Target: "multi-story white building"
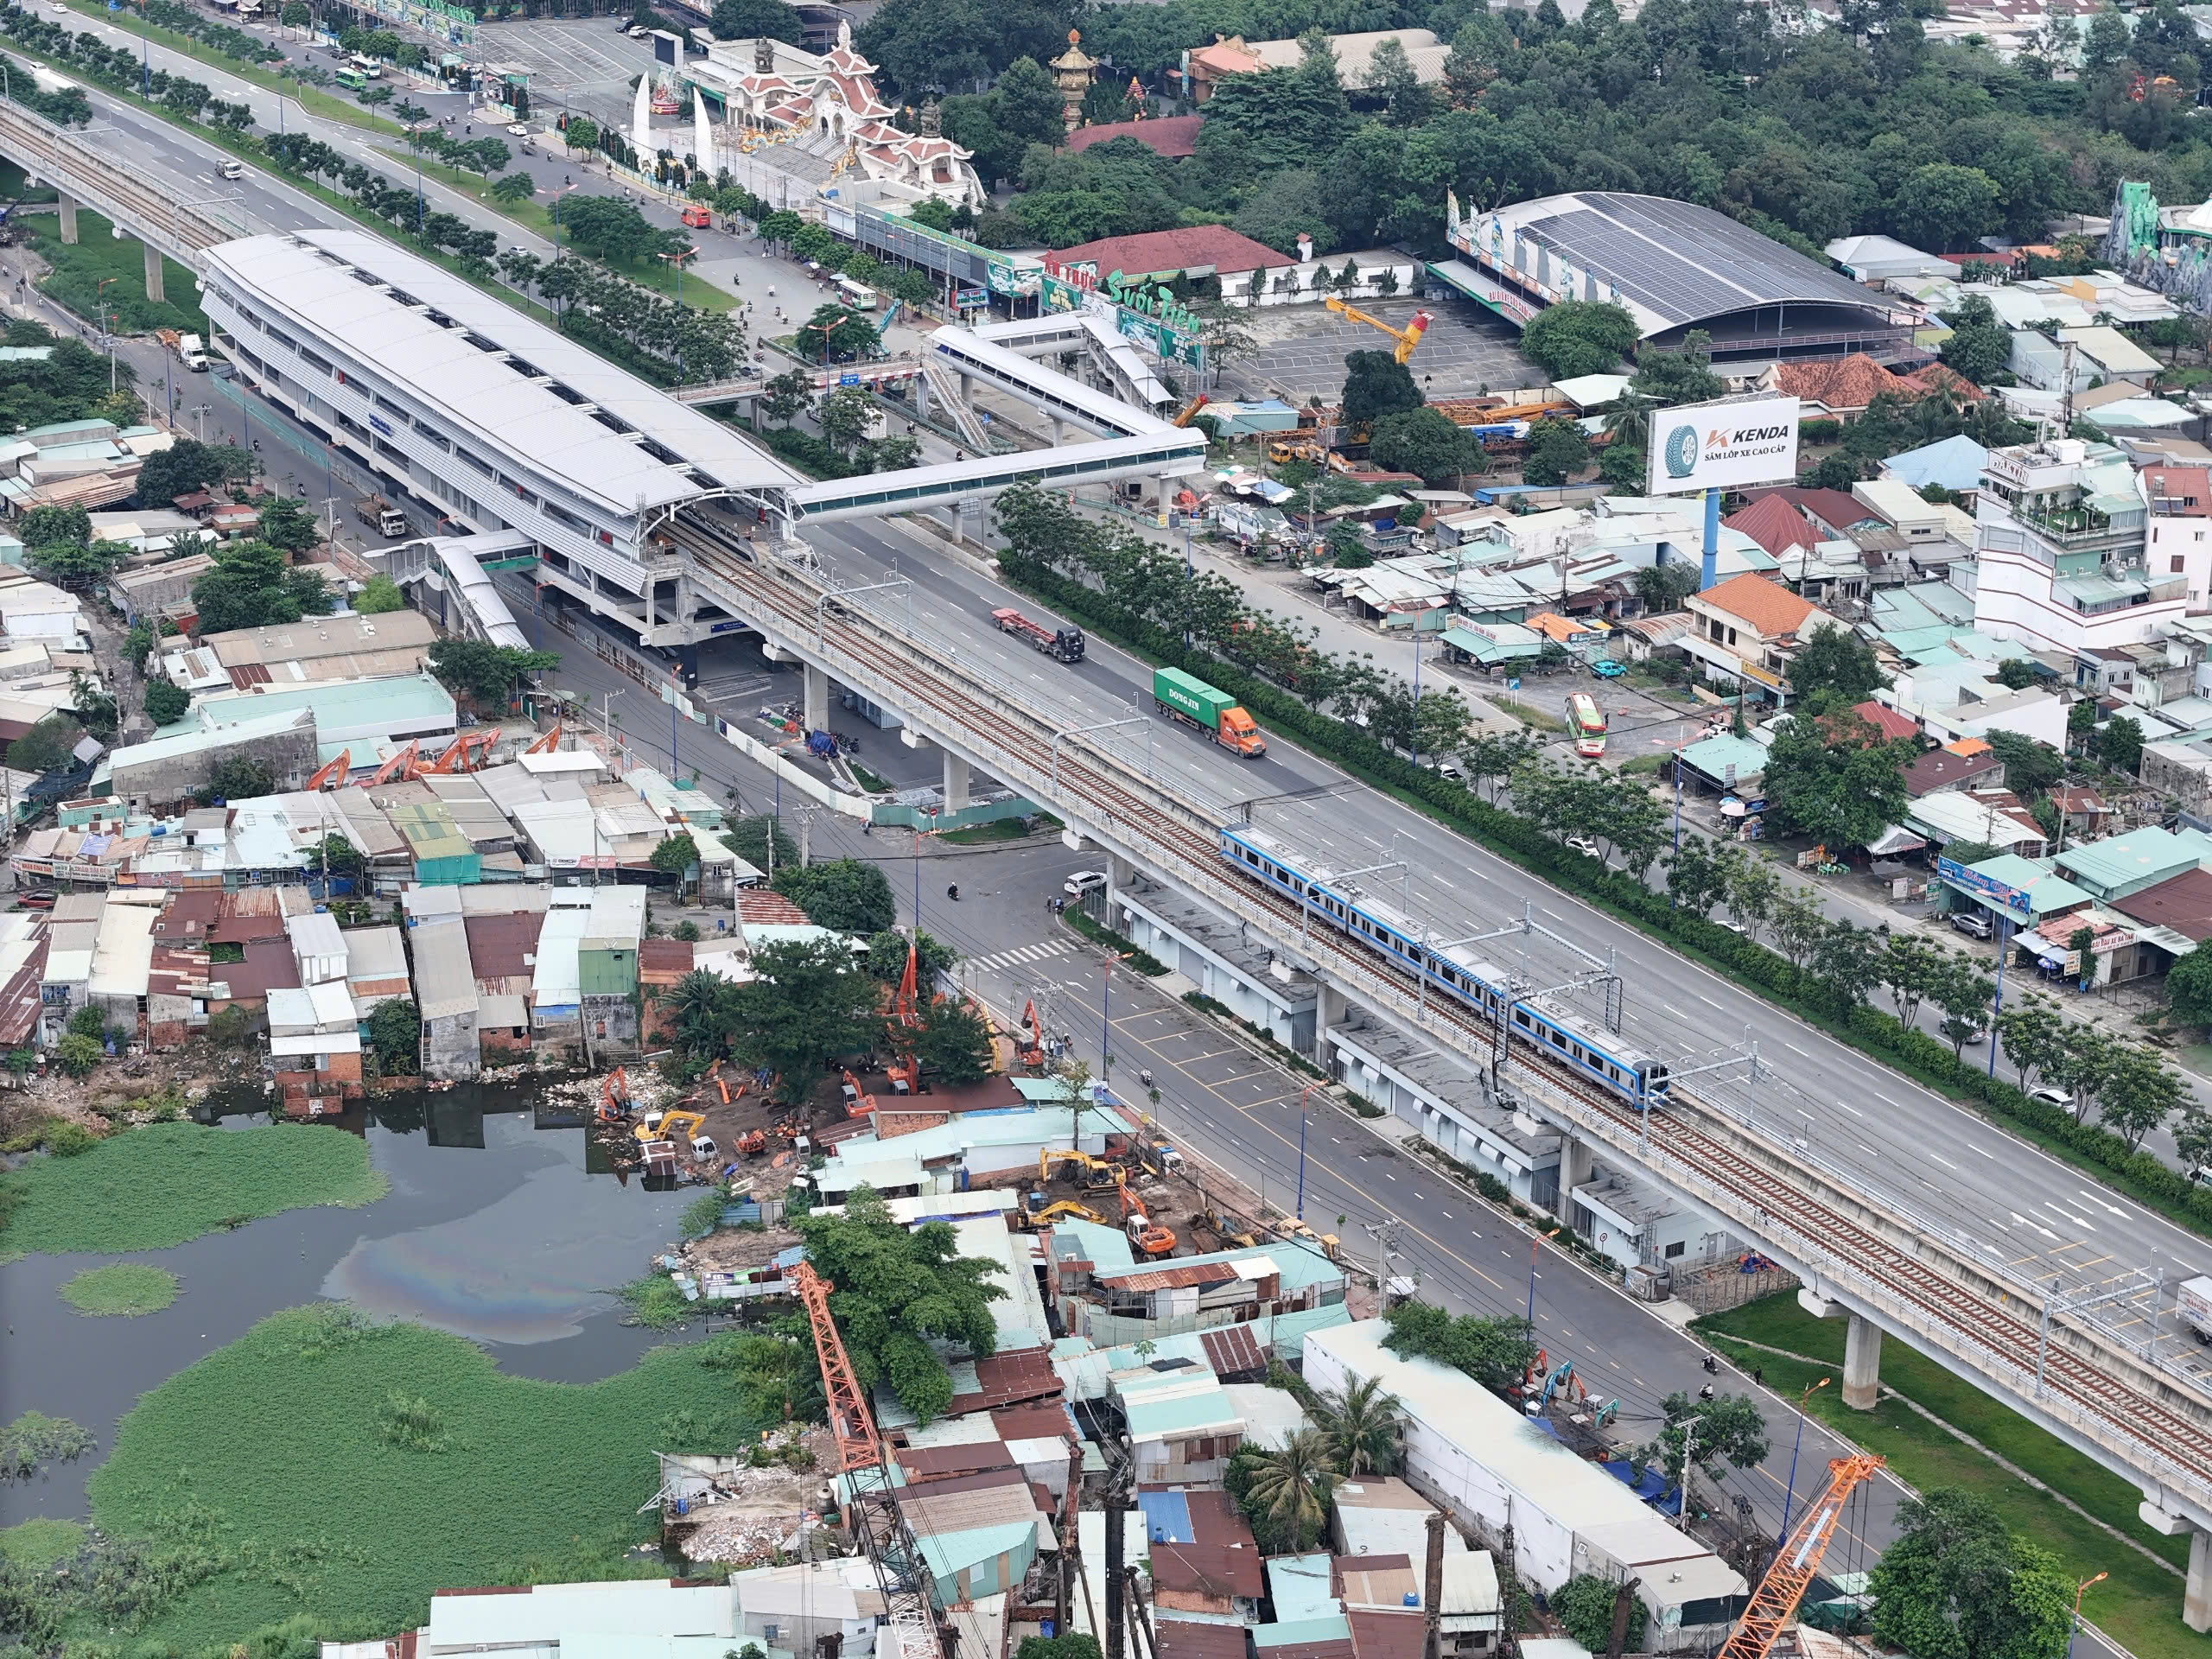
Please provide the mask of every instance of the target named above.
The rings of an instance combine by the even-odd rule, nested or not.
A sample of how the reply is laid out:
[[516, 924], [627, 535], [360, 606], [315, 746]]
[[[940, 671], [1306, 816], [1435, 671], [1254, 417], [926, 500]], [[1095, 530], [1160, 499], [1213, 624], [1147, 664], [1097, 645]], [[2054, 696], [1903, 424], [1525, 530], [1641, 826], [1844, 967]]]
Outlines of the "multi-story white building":
[[259, 395], [369, 470], [416, 523], [474, 533], [519, 532], [536, 545], [538, 579], [550, 588], [626, 625], [647, 645], [687, 645], [680, 556], [655, 529], [677, 509], [720, 497], [748, 524], [803, 479], [734, 429], [654, 389], [561, 334], [380, 237], [349, 228], [247, 238], [208, 250], [201, 296], [218, 346]]
[[2184, 614], [2188, 605], [2186, 574], [2145, 569], [2149, 510], [2132, 466], [2118, 448], [2070, 438], [1993, 451], [1985, 467], [1977, 504], [1975, 626], [1994, 636], [2076, 654], [2145, 642]]
[[2185, 584], [2187, 609], [2195, 613], [2212, 608], [2212, 467], [2202, 466], [2155, 466], [2144, 468], [2142, 476], [2150, 506], [2146, 540], [2146, 573], [2152, 577], [2180, 577]]

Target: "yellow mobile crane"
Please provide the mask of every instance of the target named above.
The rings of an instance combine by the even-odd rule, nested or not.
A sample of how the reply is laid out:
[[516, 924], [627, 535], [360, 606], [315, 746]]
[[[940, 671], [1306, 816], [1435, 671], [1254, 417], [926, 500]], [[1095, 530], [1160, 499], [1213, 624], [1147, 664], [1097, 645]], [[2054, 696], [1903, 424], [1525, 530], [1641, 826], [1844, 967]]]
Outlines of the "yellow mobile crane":
[[1393, 356], [1401, 366], [1408, 360], [1433, 318], [1433, 314], [1426, 310], [1417, 311], [1404, 329], [1400, 329], [1375, 316], [1356, 308], [1339, 298], [1331, 296], [1324, 300], [1325, 308], [1355, 321], [1363, 323], [1390, 337], [1397, 342]]

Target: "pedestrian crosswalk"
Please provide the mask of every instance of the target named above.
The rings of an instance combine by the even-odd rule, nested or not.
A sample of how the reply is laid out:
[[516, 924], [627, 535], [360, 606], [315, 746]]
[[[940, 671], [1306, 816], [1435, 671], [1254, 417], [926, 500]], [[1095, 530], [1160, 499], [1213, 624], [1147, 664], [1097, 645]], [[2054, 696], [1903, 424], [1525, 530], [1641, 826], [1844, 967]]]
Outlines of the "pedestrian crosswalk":
[[1013, 948], [972, 958], [977, 965], [985, 969], [1001, 969], [1031, 964], [1069, 953], [1071, 944], [1063, 939], [1039, 944]]

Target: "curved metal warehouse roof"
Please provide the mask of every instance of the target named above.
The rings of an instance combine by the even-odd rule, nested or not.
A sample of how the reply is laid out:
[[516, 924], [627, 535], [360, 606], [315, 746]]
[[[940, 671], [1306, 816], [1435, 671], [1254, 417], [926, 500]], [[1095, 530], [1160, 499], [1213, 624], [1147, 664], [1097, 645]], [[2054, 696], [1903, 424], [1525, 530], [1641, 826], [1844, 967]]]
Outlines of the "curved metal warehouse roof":
[[1595, 298], [1606, 298], [1610, 289], [1636, 314], [1646, 337], [1779, 302], [1834, 305], [1887, 315], [1884, 297], [1715, 210], [1667, 198], [1608, 192], [1579, 192], [1524, 201], [1497, 210], [1494, 241], [1489, 216], [1471, 222], [1477, 251], [1484, 260], [1510, 264], [1516, 236], [1541, 246], [1578, 274], [1572, 285], [1582, 297], [1584, 271], [1596, 279]]

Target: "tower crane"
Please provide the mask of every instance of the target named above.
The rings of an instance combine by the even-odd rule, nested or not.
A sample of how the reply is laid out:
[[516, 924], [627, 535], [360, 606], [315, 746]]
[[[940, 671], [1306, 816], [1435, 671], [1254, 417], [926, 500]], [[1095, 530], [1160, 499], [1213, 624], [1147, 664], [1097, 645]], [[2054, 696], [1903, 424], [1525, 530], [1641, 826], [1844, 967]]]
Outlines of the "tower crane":
[[1365, 324], [1392, 338], [1397, 343], [1393, 354], [1395, 362], [1402, 365], [1408, 360], [1433, 318], [1428, 310], [1418, 310], [1402, 330], [1379, 318], [1352, 307], [1339, 298], [1330, 296], [1324, 300], [1325, 308], [1352, 321]]
[[1766, 1659], [1818, 1569], [1847, 1498], [1855, 1489], [1885, 1465], [1885, 1459], [1870, 1454], [1857, 1454], [1829, 1461], [1830, 1481], [1826, 1491], [1811, 1503], [1769, 1568], [1746, 1606], [1740, 1623], [1719, 1650], [1719, 1659]]
[[830, 1422], [837, 1448], [836, 1472], [852, 1477], [849, 1509], [853, 1528], [874, 1567], [899, 1647], [893, 1659], [952, 1659], [957, 1632], [932, 1601], [932, 1576], [899, 1507], [883, 1443], [829, 1307], [831, 1285], [802, 1261], [786, 1277], [805, 1308], [817, 1355]]

